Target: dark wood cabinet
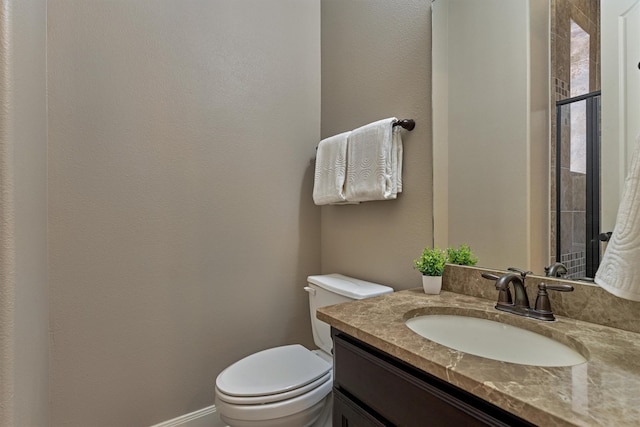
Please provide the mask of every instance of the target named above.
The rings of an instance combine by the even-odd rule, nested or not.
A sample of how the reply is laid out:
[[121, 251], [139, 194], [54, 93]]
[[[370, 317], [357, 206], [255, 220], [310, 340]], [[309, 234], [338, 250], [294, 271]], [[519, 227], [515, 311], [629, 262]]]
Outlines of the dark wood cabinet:
[[332, 329], [334, 344], [334, 398], [333, 427], [403, 426], [410, 427], [441, 426], [445, 427], [498, 426], [531, 426], [533, 425], [481, 399], [337, 330]]
[[338, 389], [334, 389], [333, 397], [334, 401], [333, 414], [333, 427], [383, 427], [391, 425], [378, 418], [366, 409], [360, 406], [348, 397], [341, 393]]

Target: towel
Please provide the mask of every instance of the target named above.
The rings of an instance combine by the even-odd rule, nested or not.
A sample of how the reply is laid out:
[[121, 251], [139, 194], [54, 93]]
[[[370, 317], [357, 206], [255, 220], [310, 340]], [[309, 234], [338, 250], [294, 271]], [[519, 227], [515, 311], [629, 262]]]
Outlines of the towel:
[[352, 131], [348, 138], [347, 169], [347, 177], [345, 194], [348, 202], [355, 202], [396, 199], [398, 193], [402, 191], [402, 143], [400, 129], [392, 126], [398, 120], [394, 118], [387, 118], [361, 127]]
[[346, 174], [346, 170], [347, 142], [350, 132], [345, 132], [322, 140], [317, 148], [313, 194], [314, 204], [319, 205], [334, 204], [346, 202], [344, 187]]
[[402, 193], [402, 177], [403, 155], [403, 147], [401, 133], [401, 128], [398, 126], [392, 128], [392, 149], [395, 154], [396, 158], [392, 163], [392, 169], [394, 174], [392, 179], [395, 180], [396, 186], [396, 193]]
[[629, 171], [625, 180], [624, 189], [613, 232], [604, 254], [603, 259], [596, 273], [595, 282], [609, 292], [619, 297], [635, 301], [640, 301], [640, 137], [639, 137], [633, 154]]

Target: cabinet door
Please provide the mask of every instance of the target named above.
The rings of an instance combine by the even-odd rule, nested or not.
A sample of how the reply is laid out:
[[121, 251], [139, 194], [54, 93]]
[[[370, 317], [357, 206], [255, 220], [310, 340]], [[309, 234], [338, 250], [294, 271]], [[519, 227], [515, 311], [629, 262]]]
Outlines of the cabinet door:
[[383, 427], [390, 426], [390, 424], [386, 424], [376, 418], [347, 397], [335, 388], [333, 392], [334, 403], [333, 412], [333, 427]]
[[[348, 401], [352, 405], [343, 405], [344, 399], [337, 398], [338, 405], [334, 418], [334, 426], [354, 425], [349, 423], [351, 419], [357, 419], [361, 426], [389, 425], [393, 426], [412, 427], [492, 426], [497, 427], [531, 426], [531, 424], [447, 383], [402, 362], [347, 335], [334, 332], [334, 387], [337, 396], [343, 395], [348, 397]], [[381, 424], [372, 423], [369, 419], [376, 420]], [[369, 414], [369, 418], [362, 414]]]

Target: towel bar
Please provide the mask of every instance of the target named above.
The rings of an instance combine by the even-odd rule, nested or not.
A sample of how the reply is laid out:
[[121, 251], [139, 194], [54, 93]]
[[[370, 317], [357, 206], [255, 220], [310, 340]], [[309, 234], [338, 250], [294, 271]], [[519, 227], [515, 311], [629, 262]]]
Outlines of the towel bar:
[[[399, 126], [406, 130], [411, 131], [415, 128], [415, 120], [411, 119], [400, 119], [396, 121], [395, 121], [392, 126], [394, 127]], [[317, 147], [316, 145], [316, 149], [317, 151]]]

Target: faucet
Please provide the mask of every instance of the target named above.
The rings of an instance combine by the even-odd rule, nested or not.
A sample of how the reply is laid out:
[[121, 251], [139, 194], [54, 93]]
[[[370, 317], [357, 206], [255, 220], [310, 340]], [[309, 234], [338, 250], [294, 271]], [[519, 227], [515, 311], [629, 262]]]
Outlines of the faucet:
[[[510, 272], [506, 273], [501, 276], [489, 273], [482, 273], [482, 277], [491, 280], [495, 280], [495, 286], [499, 291], [498, 301], [495, 308], [499, 310], [518, 315], [536, 319], [550, 321], [555, 320], [549, 299], [547, 290], [552, 290], [566, 292], [574, 290], [573, 286], [565, 284], [550, 285], [541, 282], [538, 286], [538, 293], [534, 309], [530, 307], [525, 285], [526, 276], [532, 272], [509, 267]], [[514, 294], [514, 301], [511, 301], [510, 284], [513, 284]]]
[[498, 284], [500, 277], [494, 274], [488, 273], [481, 273], [482, 277], [491, 280], [495, 280], [496, 282], [495, 286], [499, 293], [497, 305], [506, 305], [508, 306], [513, 304], [510, 290], [507, 284], [502, 283]]
[[[526, 276], [532, 272], [509, 267], [510, 272], [500, 276], [489, 273], [482, 273], [482, 277], [492, 280], [495, 280], [495, 286], [500, 292], [498, 302], [496, 306], [497, 309], [503, 309], [501, 307], [511, 307], [518, 310], [529, 308], [529, 302], [524, 283]], [[513, 283], [514, 296], [515, 298], [513, 302], [512, 302], [509, 284]]]
[[512, 304], [514, 308], [529, 308], [529, 303], [524, 284], [524, 282], [520, 275], [513, 273], [506, 273], [498, 278], [495, 285], [497, 289], [508, 289], [510, 284], [513, 283], [514, 295], [514, 303]]
[[561, 277], [568, 272], [568, 271], [565, 265], [559, 262], [556, 262], [551, 265], [544, 268], [547, 277]]
[[533, 273], [530, 271], [525, 271], [512, 267], [507, 268], [512, 273], [508, 273], [502, 276], [499, 280], [505, 281], [507, 287], [509, 283], [513, 283], [514, 293], [515, 298], [514, 303], [516, 308], [529, 308], [529, 302], [525, 286], [525, 280], [527, 275]]

